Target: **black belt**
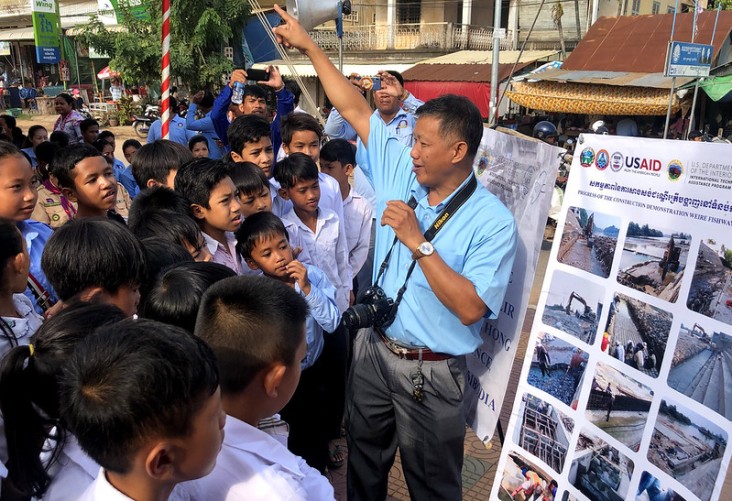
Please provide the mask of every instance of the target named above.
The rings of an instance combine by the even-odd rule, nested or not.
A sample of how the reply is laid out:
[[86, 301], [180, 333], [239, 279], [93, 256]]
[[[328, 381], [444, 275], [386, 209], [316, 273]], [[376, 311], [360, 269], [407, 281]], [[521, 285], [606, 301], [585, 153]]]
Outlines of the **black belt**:
[[420, 354], [423, 361], [442, 361], [453, 358], [455, 356], [447, 354], [434, 352], [427, 347], [417, 348], [403, 346], [388, 338], [378, 327], [374, 329], [388, 349], [395, 355], [402, 359], [409, 360], [420, 360]]

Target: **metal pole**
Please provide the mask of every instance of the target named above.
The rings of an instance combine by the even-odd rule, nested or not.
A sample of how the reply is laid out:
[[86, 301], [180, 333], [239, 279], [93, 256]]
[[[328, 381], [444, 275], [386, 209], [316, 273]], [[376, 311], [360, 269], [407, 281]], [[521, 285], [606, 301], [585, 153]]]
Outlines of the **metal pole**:
[[494, 0], [494, 15], [493, 38], [493, 46], [491, 68], [491, 78], [490, 107], [489, 124], [494, 125], [497, 123], [498, 103], [497, 99], [499, 91], [498, 73], [499, 67], [500, 39], [497, 35], [501, 27], [501, 0]]
[[337, 35], [339, 40], [338, 51], [338, 63], [339, 71], [343, 74], [343, 2], [339, 1], [338, 4], [338, 17], [336, 21], [336, 27]]
[[[695, 83], [692, 105], [690, 112], [689, 125], [686, 138], [688, 139], [688, 136], [692, 130], [694, 122], [694, 113], [697, 100], [698, 91], [700, 82], [700, 79], [697, 79]], [[713, 31], [710, 43], [713, 47], [714, 43], [714, 39], [716, 32], [719, 15], [721, 8], [721, 1], [718, 5]], [[692, 43], [694, 39], [695, 30], [693, 30], [692, 35]], [[712, 58], [714, 49], [712, 47]], [[696, 18], [696, 11], [695, 9], [695, 20]], [[694, 25], [696, 26], [696, 21]]]
[[[673, 101], [673, 96], [675, 89], [676, 77], [672, 77], [672, 86], [669, 95], [669, 101], [667, 111], [663, 138], [666, 140], [670, 121], [671, 110]], [[679, 2], [679, 0], [676, 0], [673, 19], [670, 41], [673, 42], [674, 33]], [[668, 47], [670, 48], [670, 42]], [[667, 58], [670, 56], [667, 54]]]
[[692, 130], [694, 122], [694, 112], [696, 104], [699, 86], [700, 79], [698, 78], [695, 83], [693, 98], [689, 118], [689, 123], [685, 139], [688, 139], [688, 136]]

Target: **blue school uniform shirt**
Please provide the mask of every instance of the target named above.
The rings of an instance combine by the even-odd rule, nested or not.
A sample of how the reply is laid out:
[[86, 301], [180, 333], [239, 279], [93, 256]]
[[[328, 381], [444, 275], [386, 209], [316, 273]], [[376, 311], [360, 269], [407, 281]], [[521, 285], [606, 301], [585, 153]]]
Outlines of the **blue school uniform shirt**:
[[211, 117], [211, 112], [207, 113], [203, 118], [196, 120], [195, 115], [197, 108], [196, 103], [190, 103], [186, 117], [187, 129], [195, 134], [201, 134], [208, 140], [209, 158], [214, 159], [220, 159], [226, 156], [226, 148], [223, 146], [219, 147], [217, 143], [219, 137], [213, 124]]
[[[432, 242], [436, 252], [451, 268], [472, 282], [477, 293], [489, 309], [488, 318], [496, 318], [501, 307], [513, 264], [517, 238], [515, 221], [509, 210], [479, 182], [477, 188], [464, 204], [439, 231]], [[483, 320], [467, 327], [441, 303], [430, 287], [418, 263], [409, 280], [394, 323], [386, 329], [386, 335], [398, 343], [410, 346], [427, 346], [433, 351], [457, 356], [473, 352], [481, 343], [480, 331]], [[460, 188], [468, 182], [469, 176], [458, 189], [436, 206], [430, 206], [427, 198], [428, 190], [418, 183], [412, 169], [411, 148], [405, 146], [392, 136], [381, 118], [373, 114], [370, 120], [370, 132], [366, 154], [368, 158], [367, 166], [360, 166], [371, 180], [377, 195], [377, 220], [381, 220], [388, 200], [408, 201], [413, 195], [417, 201], [416, 216], [422, 232], [427, 229]], [[379, 283], [389, 297], [395, 298], [406, 277], [407, 271], [412, 262], [412, 251], [397, 241], [388, 266]], [[390, 227], [377, 225], [376, 233], [374, 279], [394, 239], [394, 232]]]
[[[58, 298], [56, 294], [41, 267], [41, 257], [46, 244], [48, 240], [53, 234], [53, 230], [45, 224], [34, 220], [27, 220], [18, 223], [17, 225], [26, 241], [26, 243], [30, 256], [30, 273], [50, 294], [52, 302], [56, 302]], [[32, 302], [35, 310], [39, 313], [43, 314], [43, 309], [39, 306], [29, 287], [23, 292]]]
[[118, 182], [124, 186], [132, 199], [138, 194], [140, 190], [134, 178], [131, 165], [129, 165], [121, 172], [119, 177]]
[[36, 168], [38, 164], [36, 155], [34, 149], [31, 147], [27, 147], [29, 148], [24, 148], [20, 150], [29, 156], [31, 162], [31, 166], [35, 169]]
[[[188, 145], [188, 140], [195, 135], [192, 131], [188, 131], [186, 127], [186, 123], [185, 119], [176, 114], [173, 114], [171, 120], [169, 128], [169, 139], [172, 141], [177, 142], [187, 147]], [[152, 123], [148, 132], [147, 143], [150, 143], [162, 138], [162, 121], [159, 119]]]
[[309, 295], [304, 295], [298, 284], [295, 284], [295, 290], [304, 297], [309, 307], [309, 311], [306, 321], [306, 340], [307, 348], [306, 357], [301, 366], [302, 370], [310, 367], [315, 363], [323, 351], [324, 339], [324, 332], [334, 332], [339, 325], [341, 316], [335, 301], [336, 290], [321, 270], [313, 265], [305, 265], [311, 288]]

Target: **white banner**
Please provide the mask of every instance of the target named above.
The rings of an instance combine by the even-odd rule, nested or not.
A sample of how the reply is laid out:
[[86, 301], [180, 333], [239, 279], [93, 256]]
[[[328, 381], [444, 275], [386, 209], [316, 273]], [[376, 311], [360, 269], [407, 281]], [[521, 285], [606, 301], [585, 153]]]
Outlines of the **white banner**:
[[491, 498], [501, 500], [532, 498], [543, 490], [544, 499], [581, 500], [718, 500], [732, 451], [728, 446], [732, 415], [732, 149], [730, 145], [586, 135], [578, 143], [555, 240], [551, 253]]
[[[479, 180], [511, 210], [518, 226], [518, 246], [510, 282], [498, 319], [486, 322], [482, 332], [484, 344], [467, 358], [468, 372], [465, 397], [469, 410], [468, 423], [484, 444], [490, 441], [498, 421], [520, 335], [549, 210], [554, 183], [564, 150], [523, 136], [505, 133], [486, 128], [474, 166]], [[489, 219], [490, 213], [482, 216]]]

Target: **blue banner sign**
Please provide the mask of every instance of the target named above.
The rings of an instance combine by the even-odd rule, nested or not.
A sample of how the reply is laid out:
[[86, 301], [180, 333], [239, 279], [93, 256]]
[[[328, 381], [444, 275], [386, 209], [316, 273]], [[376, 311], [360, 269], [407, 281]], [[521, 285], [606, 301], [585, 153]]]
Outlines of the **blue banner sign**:
[[667, 55], [665, 76], [674, 77], [682, 76], [691, 77], [704, 77], [709, 76], [713, 55], [714, 49], [713, 45], [674, 41], [669, 43]]

